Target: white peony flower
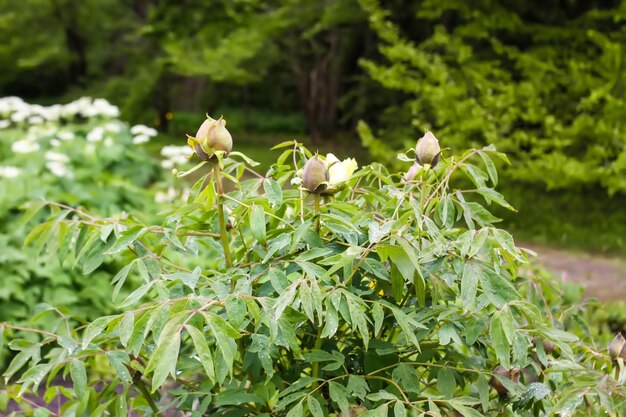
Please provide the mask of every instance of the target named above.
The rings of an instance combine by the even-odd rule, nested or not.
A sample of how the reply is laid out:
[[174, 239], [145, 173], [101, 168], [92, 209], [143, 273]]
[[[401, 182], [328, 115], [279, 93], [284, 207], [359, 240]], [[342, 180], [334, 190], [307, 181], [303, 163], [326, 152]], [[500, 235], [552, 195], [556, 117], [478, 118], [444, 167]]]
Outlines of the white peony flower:
[[22, 170], [18, 168], [13, 166], [0, 166], [0, 177], [9, 178], [14, 178], [20, 175]]
[[11, 121], [9, 120], [0, 120], [0, 129], [4, 129], [10, 126], [11, 125]]
[[54, 147], [58, 147], [62, 145], [62, 142], [57, 139], [51, 139], [50, 142], [51, 146]]
[[358, 164], [354, 158], [350, 158], [340, 161], [334, 154], [330, 153], [326, 155], [326, 163], [328, 167], [329, 175], [329, 187], [334, 187], [349, 180], [353, 174], [358, 168]]

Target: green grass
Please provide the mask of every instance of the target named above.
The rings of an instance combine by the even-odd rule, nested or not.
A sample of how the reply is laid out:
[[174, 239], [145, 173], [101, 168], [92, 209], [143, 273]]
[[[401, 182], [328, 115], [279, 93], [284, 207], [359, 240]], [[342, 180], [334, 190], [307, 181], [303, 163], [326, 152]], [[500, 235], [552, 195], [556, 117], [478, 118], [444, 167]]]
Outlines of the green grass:
[[558, 191], [546, 191], [543, 187], [510, 183], [503, 179], [500, 190], [511, 204], [518, 209], [518, 214], [505, 210], [497, 210], [496, 215], [504, 219], [502, 226], [510, 230], [518, 240], [533, 243], [614, 255], [626, 255], [626, 196], [618, 195], [611, 197], [603, 189], [589, 189]]

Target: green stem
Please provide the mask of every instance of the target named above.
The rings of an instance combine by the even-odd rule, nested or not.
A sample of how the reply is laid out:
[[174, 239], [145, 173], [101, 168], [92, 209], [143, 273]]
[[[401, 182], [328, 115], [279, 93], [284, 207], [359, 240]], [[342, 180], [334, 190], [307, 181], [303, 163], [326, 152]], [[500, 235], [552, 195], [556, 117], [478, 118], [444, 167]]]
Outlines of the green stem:
[[221, 200], [224, 194], [223, 189], [221, 171], [218, 163], [214, 163], [213, 166], [214, 180], [216, 185], [217, 199], [218, 218], [220, 229], [220, 238], [223, 248], [227, 267], [230, 268], [233, 266], [230, 252], [228, 236], [225, 219], [224, 218], [224, 211], [223, 204]]
[[319, 234], [320, 228], [320, 219], [319, 215], [320, 207], [320, 195], [318, 194], [314, 194], [314, 212], [316, 216], [316, 219], [315, 224], [316, 230]]
[[[320, 350], [322, 346], [322, 342], [323, 340], [321, 336], [322, 335], [323, 327], [320, 322], [318, 329], [317, 336], [314, 347], [315, 350]], [[312, 377], [316, 379], [319, 378], [319, 362], [313, 362], [312, 367]], [[318, 385], [318, 381], [314, 381], [312, 384], [312, 388], [315, 389]]]
[[147, 388], [142, 378], [141, 374], [137, 374], [134, 380], [134, 383], [141, 393], [146, 400], [148, 404], [153, 411], [155, 416], [163, 417], [156, 403]]

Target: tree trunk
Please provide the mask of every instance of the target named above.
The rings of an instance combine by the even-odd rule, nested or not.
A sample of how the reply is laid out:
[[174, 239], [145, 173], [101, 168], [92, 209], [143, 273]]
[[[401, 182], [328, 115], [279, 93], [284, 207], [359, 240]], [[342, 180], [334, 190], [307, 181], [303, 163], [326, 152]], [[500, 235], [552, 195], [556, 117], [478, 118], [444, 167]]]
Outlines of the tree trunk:
[[[291, 66], [301, 107], [306, 117], [309, 133], [313, 144], [317, 144], [322, 140], [331, 138], [336, 131], [338, 119], [338, 105], [341, 87], [341, 75], [339, 66], [340, 38], [339, 29], [333, 28], [326, 33], [323, 40], [297, 41], [290, 42]], [[293, 35], [290, 39], [301, 39], [300, 36]]]

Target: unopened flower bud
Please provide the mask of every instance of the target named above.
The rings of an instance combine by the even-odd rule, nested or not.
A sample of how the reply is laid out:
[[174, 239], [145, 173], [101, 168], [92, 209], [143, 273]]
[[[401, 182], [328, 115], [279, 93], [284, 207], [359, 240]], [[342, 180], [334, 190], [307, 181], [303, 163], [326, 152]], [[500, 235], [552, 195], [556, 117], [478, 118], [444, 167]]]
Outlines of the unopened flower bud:
[[329, 179], [329, 173], [325, 162], [316, 155], [309, 159], [303, 168], [302, 179], [304, 188], [310, 192], [315, 194], [319, 194], [325, 191], [327, 187], [327, 183]]
[[352, 404], [349, 408], [349, 412], [348, 414], [344, 413], [345, 412], [340, 413], [339, 417], [356, 417], [360, 416], [368, 411], [369, 410], [365, 407], [361, 405], [357, 406]]
[[209, 117], [202, 124], [198, 130], [195, 137], [190, 139], [189, 143], [196, 153], [202, 159], [207, 160], [211, 159], [216, 151], [221, 151], [227, 154], [232, 150], [233, 143], [231, 135], [225, 127], [226, 121], [222, 118], [215, 120]]
[[493, 375], [490, 380], [489, 383], [498, 393], [504, 395], [508, 393], [509, 391], [500, 381], [497, 377], [509, 379], [515, 382], [519, 382], [519, 372], [513, 372], [515, 373], [510, 372], [505, 368], [500, 365], [493, 371]]
[[441, 151], [438, 140], [433, 133], [429, 131], [418, 141], [415, 149], [416, 157], [416, 161], [421, 165], [428, 165], [431, 167], [435, 167], [439, 161]]
[[626, 340], [619, 332], [614, 338], [608, 345], [608, 349], [611, 359], [615, 360], [620, 356], [622, 351], [626, 345]]
[[556, 344], [548, 340], [544, 339], [542, 342], [544, 350], [547, 354], [552, 354], [555, 350], [557, 346]]
[[405, 175], [405, 181], [412, 181], [416, 176], [420, 169], [422, 168], [420, 164], [416, 162], [411, 167], [407, 172]]

